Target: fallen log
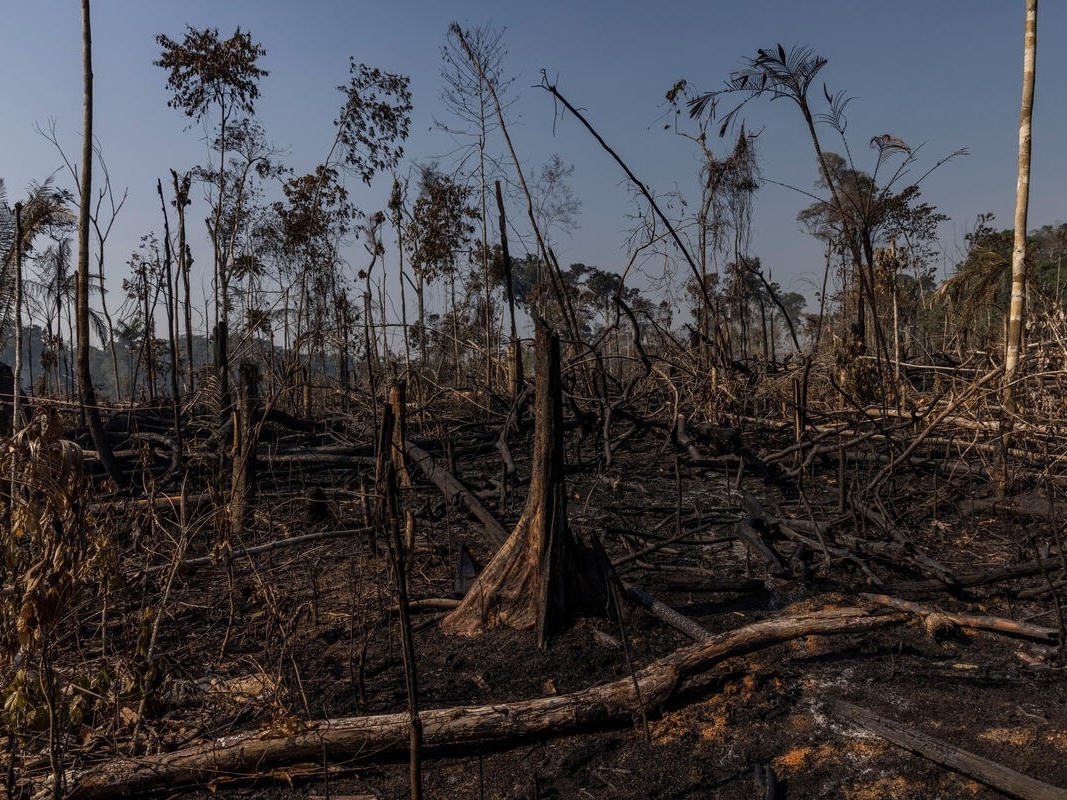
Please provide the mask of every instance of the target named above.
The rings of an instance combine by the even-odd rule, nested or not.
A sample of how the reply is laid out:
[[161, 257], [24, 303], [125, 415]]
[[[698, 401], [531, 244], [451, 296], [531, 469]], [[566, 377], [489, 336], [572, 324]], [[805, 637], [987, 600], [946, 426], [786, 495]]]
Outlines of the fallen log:
[[1042, 782], [997, 763], [964, 750], [895, 721], [878, 715], [868, 710], [843, 701], [837, 701], [836, 712], [838, 716], [865, 728], [898, 746], [916, 753], [940, 765], [974, 778], [1002, 793], [1025, 800], [1067, 800], [1067, 790]]
[[780, 576], [788, 574], [789, 570], [783, 566], [777, 554], [764, 539], [761, 533], [754, 524], [752, 520], [748, 520], [736, 524], [733, 529], [733, 533], [746, 547], [752, 553], [762, 559], [771, 575]]
[[949, 588], [956, 589], [990, 585], [1011, 580], [1035, 576], [1059, 569], [1062, 564], [1061, 556], [1055, 555], [1038, 560], [1002, 567], [996, 567], [980, 572], [956, 574], [956, 586], [948, 587], [940, 580], [926, 580], [896, 583], [886, 587], [887, 591], [891, 591], [897, 594], [905, 594], [910, 592]]
[[[374, 535], [375, 529], [371, 528], [334, 529], [299, 535], [284, 539], [253, 546], [233, 548], [225, 553], [186, 559], [181, 563], [184, 570], [224, 563], [237, 558], [249, 558], [253, 555], [276, 550], [328, 539], [341, 538], [370, 537]], [[167, 568], [167, 564], [151, 570]]]
[[405, 453], [414, 465], [420, 469], [426, 478], [436, 485], [448, 502], [458, 501], [474, 516], [481, 522], [486, 533], [498, 547], [509, 538], [509, 533], [503, 526], [461, 482], [450, 472], [435, 462], [431, 455], [407, 439], [404, 443]]
[[1057, 642], [1059, 638], [1059, 629], [1034, 625], [1029, 623], [998, 617], [965, 613], [948, 612], [926, 607], [914, 602], [882, 594], [863, 593], [860, 597], [869, 601], [915, 614], [924, 620], [928, 627], [946, 622], [959, 626], [989, 631], [1047, 642]]
[[[122, 513], [130, 510], [154, 508], [158, 509], [179, 508], [183, 500], [182, 494], [172, 494], [132, 499], [125, 496], [117, 495], [109, 499], [91, 503], [86, 506], [87, 510], [93, 513], [100, 513], [106, 511], [116, 513]], [[186, 504], [190, 506], [211, 503], [217, 500], [217, 496], [213, 495], [209, 492], [189, 494], [184, 497]]]
[[951, 586], [957, 584], [957, 578], [951, 570], [928, 556], [902, 531], [890, 522], [886, 515], [868, 507], [864, 509], [865, 517], [890, 536], [893, 554], [898, 558], [913, 565], [920, 573], [939, 580]]
[[[716, 544], [731, 541], [737, 537], [731, 536], [716, 537], [712, 540], [702, 540], [697, 538], [703, 531], [696, 531], [685, 529], [685, 520], [679, 527], [684, 528], [681, 532], [664, 539], [660, 539], [639, 550], [613, 560], [611, 565], [617, 568], [638, 561], [646, 556], [654, 553], [686, 539], [691, 539], [698, 544]], [[632, 536], [640, 535], [644, 532], [625, 529], [620, 529], [625, 535]], [[708, 528], [710, 532], [716, 528]]]
[[[568, 694], [474, 707], [459, 707], [423, 710], [420, 714], [424, 749], [480, 741], [512, 740], [525, 736], [550, 734], [620, 723], [638, 713], [659, 710], [671, 699], [683, 678], [705, 671], [721, 661], [803, 636], [856, 633], [900, 623], [907, 617], [901, 614], [876, 615], [860, 608], [840, 608], [758, 622], [673, 652], [625, 678]], [[299, 732], [272, 735], [269, 731], [254, 731], [228, 736], [168, 753], [137, 757], [118, 756], [70, 777], [68, 797], [81, 799], [114, 797], [181, 785], [204, 784], [221, 775], [254, 774], [274, 763], [306, 759], [321, 759], [335, 753], [350, 757], [376, 758], [403, 751], [408, 745], [409, 715], [405, 712], [366, 717], [354, 717], [308, 721]]]
[[376, 465], [376, 459], [372, 456], [356, 455], [311, 450], [301, 453], [273, 454], [261, 455], [260, 459], [265, 465], [279, 467], [287, 465], [306, 465], [310, 467], [335, 468], [347, 468], [370, 467]]
[[659, 619], [698, 642], [712, 638], [713, 634], [697, 622], [658, 600], [636, 585], [624, 583], [623, 588], [628, 599], [647, 609]]

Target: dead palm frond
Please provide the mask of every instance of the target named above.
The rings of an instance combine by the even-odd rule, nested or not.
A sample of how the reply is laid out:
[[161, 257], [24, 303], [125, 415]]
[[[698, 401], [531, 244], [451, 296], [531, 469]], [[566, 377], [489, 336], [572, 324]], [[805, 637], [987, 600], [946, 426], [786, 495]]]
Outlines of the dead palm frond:
[[1010, 257], [991, 248], [982, 248], [974, 250], [970, 257], [958, 267], [956, 274], [944, 282], [932, 295], [935, 302], [951, 302], [958, 316], [959, 323], [964, 326], [975, 320], [981, 312], [1003, 305], [1006, 298], [1011, 266]]
[[743, 100], [721, 118], [720, 137], [724, 134], [747, 102], [768, 93], [772, 99], [789, 98], [802, 105], [806, 102], [808, 92], [817, 75], [827, 63], [827, 59], [819, 55], [810, 47], [795, 45], [788, 51], [779, 43], [775, 48], [760, 48], [755, 57], [750, 59], [745, 67], [731, 73], [724, 88], [699, 95], [688, 103], [691, 117], [698, 117], [710, 112], [711, 116], [716, 116], [716, 106], [721, 96], [729, 94], [742, 94]]
[[11, 248], [14, 239], [15, 231], [15, 224], [13, 212], [7, 201], [6, 185], [1, 177], [0, 180], [0, 255], [6, 255]]

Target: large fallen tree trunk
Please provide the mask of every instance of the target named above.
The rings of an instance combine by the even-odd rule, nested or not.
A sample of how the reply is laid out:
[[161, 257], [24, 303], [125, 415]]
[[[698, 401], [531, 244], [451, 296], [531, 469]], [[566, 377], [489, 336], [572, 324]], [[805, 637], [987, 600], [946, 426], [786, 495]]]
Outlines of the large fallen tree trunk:
[[[681, 649], [639, 670], [636, 675], [564, 695], [480, 706], [421, 710], [424, 748], [565, 732], [570, 730], [617, 723], [642, 712], [655, 712], [668, 702], [684, 678], [706, 670], [721, 661], [802, 636], [856, 633], [903, 622], [905, 614], [875, 614], [860, 608], [841, 608], [759, 622]], [[220, 776], [254, 775], [275, 762], [322, 758], [329, 755], [381, 757], [407, 748], [410, 719], [406, 712], [367, 717], [355, 717], [310, 721], [301, 733], [272, 737], [260, 731], [237, 734], [169, 753], [135, 758], [118, 756], [72, 778], [70, 798], [99, 798], [126, 795], [179, 785], [202, 784]]]

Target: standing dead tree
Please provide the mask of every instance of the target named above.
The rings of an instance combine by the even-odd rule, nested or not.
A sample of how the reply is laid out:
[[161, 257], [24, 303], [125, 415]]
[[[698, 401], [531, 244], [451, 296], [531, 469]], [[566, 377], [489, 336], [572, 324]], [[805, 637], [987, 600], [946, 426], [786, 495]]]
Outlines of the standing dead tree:
[[232, 416], [234, 426], [230, 513], [230, 531], [235, 540], [245, 531], [252, 511], [252, 501], [256, 492], [257, 472], [256, 448], [260, 425], [256, 422], [257, 408], [260, 395], [260, 376], [258, 367], [252, 362], [243, 362], [240, 367], [239, 403]]
[[449, 634], [476, 635], [500, 625], [522, 630], [535, 628], [541, 647], [578, 612], [605, 613], [608, 607], [610, 567], [601, 549], [584, 545], [574, 534], [568, 524], [564, 460], [561, 371], [559, 338], [542, 322], [537, 323], [536, 358], [535, 436], [530, 485], [526, 506], [514, 530], [468, 592], [460, 606], [442, 621], [442, 629]]

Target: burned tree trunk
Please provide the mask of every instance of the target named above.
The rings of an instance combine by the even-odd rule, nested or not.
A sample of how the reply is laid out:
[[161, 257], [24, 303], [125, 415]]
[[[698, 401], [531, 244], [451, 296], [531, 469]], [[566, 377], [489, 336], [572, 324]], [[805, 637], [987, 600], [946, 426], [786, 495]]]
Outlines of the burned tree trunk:
[[518, 398], [524, 383], [521, 342], [518, 337], [515, 315], [515, 304], [512, 265], [508, 247], [505, 210], [501, 193], [500, 180], [495, 182], [495, 190], [500, 219], [500, 240], [505, 279], [506, 296], [508, 301], [510, 321], [510, 332], [508, 372], [509, 395], [513, 400]]
[[602, 550], [581, 544], [568, 525], [564, 460], [559, 338], [539, 322], [537, 330], [536, 421], [531, 480], [526, 507], [510, 536], [471, 588], [460, 606], [442, 622], [442, 629], [449, 634], [475, 635], [500, 625], [522, 630], [536, 628], [539, 646], [543, 646], [551, 635], [561, 630], [577, 612], [605, 614], [608, 604], [608, 584], [610, 568]]
[[390, 445], [390, 455], [401, 487], [410, 488], [412, 484], [406, 460], [405, 443], [407, 432], [406, 399], [406, 383], [402, 381], [397, 381], [390, 387], [389, 396], [389, 401], [392, 411], [393, 424], [391, 428]]
[[234, 413], [234, 450], [230, 512], [231, 533], [237, 537], [244, 531], [251, 511], [251, 500], [255, 494], [257, 465], [256, 450], [258, 435], [258, 426], [255, 421], [257, 403], [259, 398], [259, 372], [257, 367], [248, 361], [240, 365], [240, 406]]

